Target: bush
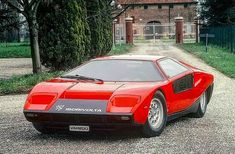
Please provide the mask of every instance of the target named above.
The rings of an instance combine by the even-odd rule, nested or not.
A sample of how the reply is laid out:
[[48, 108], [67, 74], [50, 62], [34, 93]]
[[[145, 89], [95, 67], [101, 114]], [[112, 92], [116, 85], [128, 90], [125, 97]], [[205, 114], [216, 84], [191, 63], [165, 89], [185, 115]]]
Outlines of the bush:
[[106, 54], [111, 50], [112, 46], [112, 21], [111, 12], [108, 4], [106, 0], [90, 0], [86, 2], [87, 6], [88, 14], [88, 22], [90, 27], [91, 35], [92, 33], [91, 42], [91, 56], [93, 57], [98, 56], [102, 56]]
[[41, 60], [43, 65], [54, 70], [63, 70], [74, 67], [86, 60], [93, 57], [102, 56], [106, 54], [111, 50], [112, 44], [112, 21], [111, 10], [106, 0], [92, 0], [88, 1], [82, 0], [55, 0], [48, 4], [42, 4], [39, 8], [38, 18], [39, 28], [39, 44], [40, 48]]
[[39, 42], [41, 58], [42, 64], [51, 69], [56, 70], [64, 70], [69, 68], [73, 68], [85, 60], [89, 59], [89, 55], [90, 45], [90, 31], [89, 26], [86, 19], [87, 15], [86, 6], [84, 0], [69, 0], [71, 1], [63, 0], [55, 0], [49, 4], [42, 4], [39, 8], [38, 18], [39, 28]]

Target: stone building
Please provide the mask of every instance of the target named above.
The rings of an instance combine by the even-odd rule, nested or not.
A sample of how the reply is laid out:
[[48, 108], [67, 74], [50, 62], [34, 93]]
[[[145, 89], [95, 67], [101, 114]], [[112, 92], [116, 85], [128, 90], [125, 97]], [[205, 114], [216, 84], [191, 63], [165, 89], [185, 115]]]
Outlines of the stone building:
[[128, 9], [120, 16], [118, 18], [119, 23], [124, 23], [124, 21], [125, 17], [129, 16], [133, 18], [135, 20], [132, 22], [137, 23], [146, 24], [150, 23], [161, 24], [174, 23], [174, 18], [178, 16], [180, 16], [184, 17], [184, 22], [193, 22], [196, 15], [196, 8], [197, 2], [193, 0], [118, 0], [118, 2], [124, 6], [126, 5], [130, 5]]

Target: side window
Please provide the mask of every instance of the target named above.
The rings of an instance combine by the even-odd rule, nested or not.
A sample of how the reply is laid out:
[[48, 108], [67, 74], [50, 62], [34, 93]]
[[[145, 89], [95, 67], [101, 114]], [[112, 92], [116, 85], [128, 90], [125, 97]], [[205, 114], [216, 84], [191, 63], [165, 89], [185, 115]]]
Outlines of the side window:
[[193, 76], [194, 75], [190, 74], [188, 75], [187, 75], [175, 81], [173, 84], [174, 93], [179, 93], [193, 88]]
[[166, 60], [161, 60], [159, 63], [160, 66], [167, 76], [170, 78], [180, 74], [188, 70], [187, 68], [182, 65], [171, 59], [164, 59]]

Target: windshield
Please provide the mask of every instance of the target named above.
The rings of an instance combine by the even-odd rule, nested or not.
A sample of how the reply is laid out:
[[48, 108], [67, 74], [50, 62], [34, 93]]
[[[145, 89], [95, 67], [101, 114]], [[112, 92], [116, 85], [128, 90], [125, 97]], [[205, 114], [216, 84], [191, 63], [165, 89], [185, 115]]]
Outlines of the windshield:
[[130, 81], [144, 82], [151, 81], [158, 81], [162, 80], [162, 78], [159, 72], [151, 61], [131, 60], [95, 60], [87, 63], [79, 67], [64, 75], [65, 76], [81, 76], [98, 79], [105, 81], [115, 81], [119, 82]]

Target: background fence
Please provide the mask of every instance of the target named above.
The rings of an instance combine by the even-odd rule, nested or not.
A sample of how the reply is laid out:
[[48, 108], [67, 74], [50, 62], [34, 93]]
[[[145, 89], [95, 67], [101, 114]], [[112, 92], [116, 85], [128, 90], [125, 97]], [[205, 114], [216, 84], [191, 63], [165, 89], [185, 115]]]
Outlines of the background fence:
[[[235, 53], [235, 26], [221, 26], [219, 27], [213, 27], [201, 28], [200, 30], [200, 34], [214, 34], [214, 37], [212, 37], [208, 38], [208, 43], [211, 44], [217, 45], [221, 47], [229, 49], [231, 52]], [[200, 40], [205, 43], [206, 42], [206, 38], [205, 37], [201, 37]]]
[[[133, 24], [133, 31], [134, 39], [134, 43], [155, 43], [159, 40], [161, 40], [163, 42], [175, 42], [175, 24], [173, 23], [169, 23], [165, 24]], [[195, 30], [196, 32], [195, 24], [189, 22], [184, 24], [184, 42], [195, 42]], [[125, 24], [116, 24], [115, 27], [115, 42], [118, 44], [125, 43], [126, 41], [126, 33]]]

